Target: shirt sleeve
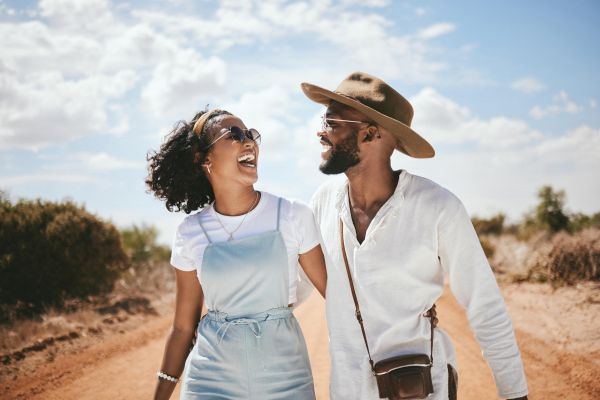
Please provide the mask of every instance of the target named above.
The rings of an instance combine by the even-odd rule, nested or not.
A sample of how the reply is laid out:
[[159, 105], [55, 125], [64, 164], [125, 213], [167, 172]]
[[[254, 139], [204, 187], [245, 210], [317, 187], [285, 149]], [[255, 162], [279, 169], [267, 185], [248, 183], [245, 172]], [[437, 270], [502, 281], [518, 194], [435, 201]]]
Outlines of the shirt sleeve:
[[187, 220], [184, 220], [178, 227], [173, 239], [170, 262], [173, 267], [185, 271], [191, 271], [196, 269], [191, 256], [190, 258], [188, 235], [186, 235], [186, 224]]
[[525, 396], [528, 392], [522, 361], [511, 321], [494, 275], [490, 267], [469, 217], [463, 205], [458, 199], [454, 198], [454, 203], [441, 220], [438, 231], [439, 239], [439, 255], [442, 267], [448, 273], [451, 289], [460, 304], [465, 308], [468, 319], [482, 350], [483, 354], [493, 373], [499, 395], [503, 398], [512, 398]]
[[292, 218], [295, 232], [297, 233], [298, 249], [299, 254], [303, 254], [311, 250], [320, 243], [320, 236], [314, 216], [314, 215], [310, 207], [303, 203], [295, 200], [292, 204]]

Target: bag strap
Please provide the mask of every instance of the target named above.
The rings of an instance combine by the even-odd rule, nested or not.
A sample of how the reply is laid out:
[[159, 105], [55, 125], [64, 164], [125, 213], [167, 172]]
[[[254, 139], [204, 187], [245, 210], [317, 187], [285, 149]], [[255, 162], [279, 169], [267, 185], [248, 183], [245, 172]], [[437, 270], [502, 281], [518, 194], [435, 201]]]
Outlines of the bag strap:
[[343, 223], [340, 218], [340, 233], [342, 253], [350, 285], [350, 287], [355, 306], [355, 315], [360, 325], [363, 337], [365, 343], [369, 358], [370, 365], [373, 372], [375, 372], [374, 365], [370, 352], [361, 314], [358, 302], [353, 283], [353, 280], [351, 275], [346, 253], [343, 235]]
[[[369, 362], [372, 370], [375, 373], [374, 363], [372, 359], [365, 331], [362, 317], [359, 306], [357, 297], [353, 283], [353, 281], [348, 262], [344, 240], [343, 231], [343, 223], [340, 218], [340, 235], [342, 254], [348, 278], [353, 299], [355, 306], [355, 315], [360, 325], [362, 334], [369, 358]], [[431, 333], [430, 336], [430, 362], [433, 363], [433, 340], [434, 328], [432, 320], [435, 309], [435, 303], [425, 314], [425, 316], [430, 318]]]

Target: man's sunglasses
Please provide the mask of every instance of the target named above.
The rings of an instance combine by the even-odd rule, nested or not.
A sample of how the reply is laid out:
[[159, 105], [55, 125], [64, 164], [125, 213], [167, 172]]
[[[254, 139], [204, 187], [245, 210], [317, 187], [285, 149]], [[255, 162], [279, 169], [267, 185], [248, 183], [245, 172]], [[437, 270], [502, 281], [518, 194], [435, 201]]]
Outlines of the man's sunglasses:
[[247, 129], [243, 129], [236, 126], [233, 126], [229, 128], [224, 128], [225, 132], [223, 133], [210, 143], [206, 147], [206, 149], [210, 148], [212, 145], [222, 138], [227, 136], [227, 139], [236, 141], [242, 143], [246, 140], [252, 140], [256, 145], [260, 145], [261, 135], [257, 130], [253, 128]]
[[341, 119], [327, 118], [326, 116], [322, 116], [321, 119], [322, 120], [321, 125], [321, 132], [332, 133], [334, 129], [330, 124], [329, 121], [331, 121], [335, 123], [337, 122], [356, 123], [362, 124], [364, 123], [371, 124], [371, 122], [363, 121], [349, 120]]

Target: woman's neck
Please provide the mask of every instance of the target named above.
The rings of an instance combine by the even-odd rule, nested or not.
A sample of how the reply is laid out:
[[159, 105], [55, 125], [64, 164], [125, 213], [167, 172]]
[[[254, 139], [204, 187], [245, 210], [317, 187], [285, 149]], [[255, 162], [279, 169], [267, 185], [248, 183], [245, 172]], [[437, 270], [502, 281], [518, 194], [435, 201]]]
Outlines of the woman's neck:
[[234, 216], [242, 215], [248, 212], [258, 203], [257, 198], [259, 194], [255, 191], [253, 186], [240, 186], [230, 185], [229, 187], [219, 188], [214, 188], [215, 198], [215, 202], [213, 206], [218, 213], [223, 215]]

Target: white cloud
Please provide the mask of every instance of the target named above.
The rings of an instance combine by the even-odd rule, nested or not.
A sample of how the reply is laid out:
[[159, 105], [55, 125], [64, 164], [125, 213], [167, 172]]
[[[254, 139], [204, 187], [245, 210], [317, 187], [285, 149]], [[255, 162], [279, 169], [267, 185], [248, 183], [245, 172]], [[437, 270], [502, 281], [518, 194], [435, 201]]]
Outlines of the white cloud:
[[119, 170], [135, 170], [144, 171], [145, 163], [140, 161], [133, 161], [121, 158], [102, 152], [78, 152], [64, 156], [48, 155], [40, 155], [36, 156], [36, 164], [38, 164], [38, 172], [0, 176], [1, 186], [11, 188], [28, 186], [34, 184], [56, 183], [59, 184], [77, 184], [94, 182], [98, 182], [98, 173], [111, 172]]
[[560, 112], [562, 108], [558, 105], [554, 105], [543, 107], [535, 105], [530, 111], [530, 115], [536, 119], [540, 119], [546, 116], [547, 115], [560, 113]]
[[214, 94], [222, 90], [225, 84], [226, 64], [221, 59], [214, 57], [205, 60], [192, 50], [188, 49], [177, 54], [172, 58], [159, 63], [153, 71], [152, 77], [142, 92], [142, 107], [153, 113], [160, 114], [170, 110], [194, 107], [199, 101], [208, 99]]
[[591, 109], [595, 109], [597, 106], [597, 101], [595, 99], [591, 98], [589, 101], [589, 105]]
[[544, 84], [537, 79], [532, 77], [526, 77], [512, 82], [511, 87], [514, 90], [519, 91], [525, 93], [535, 93], [540, 91], [545, 88]]
[[112, 76], [97, 75], [75, 80], [66, 79], [59, 71], [42, 71], [25, 76], [19, 76], [17, 72], [0, 64], [0, 136], [0, 148], [15, 147], [36, 150], [54, 143], [59, 143], [79, 137], [90, 132], [99, 132], [110, 129], [106, 109], [112, 99], [116, 99], [132, 88], [136, 80], [135, 74], [131, 71], [124, 70]]
[[65, 173], [61, 174], [53, 173], [36, 173], [32, 174], [25, 174], [9, 176], [2, 176], [2, 185], [5, 187], [12, 187], [36, 183], [54, 182], [59, 183], [81, 183], [88, 182], [92, 180], [89, 176], [76, 173]]
[[[600, 168], [600, 129], [582, 125], [559, 134], [544, 134], [530, 127], [526, 121], [504, 116], [495, 116], [488, 119], [477, 117], [473, 111], [440, 94], [432, 88], [426, 88], [410, 99], [415, 111], [414, 128], [434, 145], [438, 155], [432, 160], [417, 160], [395, 154], [393, 165], [430, 178], [447, 187], [463, 199], [471, 213], [487, 215], [500, 211], [507, 212], [513, 218], [520, 218], [527, 205], [535, 202], [535, 190], [546, 183], [566, 190], [570, 197], [569, 205], [572, 209], [593, 212], [597, 211], [597, 199], [600, 194], [598, 175]], [[563, 101], [569, 97], [559, 93], [557, 100]]]
[[290, 135], [288, 129], [289, 124], [286, 124], [287, 117], [293, 107], [291, 91], [278, 86], [272, 86], [259, 91], [254, 91], [244, 94], [236, 101], [224, 104], [224, 108], [240, 117], [249, 128], [252, 127], [258, 129], [261, 134], [261, 149], [260, 160], [271, 161], [280, 161], [285, 159], [290, 148], [286, 149], [290, 142]]
[[[46, 146], [91, 134], [109, 132], [122, 134], [128, 130], [128, 117], [116, 106], [124, 101], [130, 90], [139, 88], [141, 109], [147, 112], [148, 118], [164, 117], [166, 110], [181, 113], [213, 101], [223, 92], [227, 75], [227, 64], [217, 55], [202, 57], [199, 48], [206, 48], [206, 53], [236, 45], [245, 45], [293, 34], [315, 35], [318, 40], [336, 48], [343, 55], [335, 58], [341, 68], [352, 63], [358, 68], [370, 66], [375, 55], [380, 59], [373, 73], [414, 82], [431, 79], [446, 66], [442, 63], [429, 61], [425, 44], [416, 37], [390, 35], [388, 29], [392, 23], [382, 16], [373, 13], [357, 12], [349, 2], [329, 5], [320, 2], [287, 4], [276, 3], [223, 1], [214, 12], [185, 15], [143, 10], [129, 11], [129, 20], [116, 14], [108, 0], [42, 0], [32, 20], [18, 23], [0, 23], [0, 32], [3, 60], [0, 92], [6, 101], [0, 104], [0, 144], [2, 148], [19, 147], [37, 150]], [[384, 7], [388, 2], [374, 1], [366, 5], [370, 7]]]
[[464, 45], [459, 48], [460, 52], [467, 54], [472, 52], [479, 47], [479, 44], [475, 43], [469, 43]]
[[201, 17], [190, 15], [167, 15], [154, 11], [134, 11], [133, 15], [141, 22], [171, 37], [180, 37], [185, 43], [191, 37], [198, 46], [219, 52], [237, 45], [247, 46], [258, 43], [268, 43], [286, 37], [297, 40], [299, 35], [303, 35], [302, 40], [308, 43], [314, 43], [332, 56], [327, 62], [329, 68], [334, 69], [338, 63], [342, 69], [352, 64], [355, 69], [365, 68], [375, 74], [413, 82], [431, 82], [447, 66], [443, 62], [431, 59], [426, 39], [453, 31], [454, 25], [446, 23], [432, 27], [423, 37], [418, 34], [395, 35], [390, 32], [394, 22], [380, 14], [358, 10], [346, 3], [330, 3], [314, 0], [307, 2], [295, 3], [250, 1], [244, 2], [222, 1], [213, 16], [210, 12]]
[[7, 5], [0, 3], [0, 15], [3, 14], [5, 14], [9, 16], [13, 16], [16, 15], [16, 10], [13, 8], [7, 6]]
[[80, 168], [92, 171], [109, 171], [127, 169], [134, 169], [143, 170], [145, 166], [143, 162], [126, 160], [111, 155], [103, 152], [98, 153], [80, 152], [72, 155], [70, 158], [78, 163]]
[[142, 86], [142, 106], [149, 111], [146, 118], [158, 118], [164, 111], [195, 107], [194, 102], [207, 95], [211, 95], [224, 84], [225, 63], [217, 57], [203, 58], [193, 48], [182, 46], [180, 38], [167, 36], [143, 23], [126, 21], [123, 17], [113, 14], [110, 2], [103, 0], [44, 0], [39, 3], [37, 10], [40, 19], [16, 23], [0, 22], [0, 45], [4, 51], [0, 67], [0, 148], [24, 148], [34, 150], [92, 134], [105, 133], [122, 134], [128, 131], [131, 108], [124, 106], [131, 101], [127, 97], [136, 86]]
[[427, 40], [433, 39], [447, 34], [455, 31], [456, 27], [454, 24], [445, 22], [441, 23], [435, 24], [421, 30], [419, 33], [420, 38]]
[[415, 9], [415, 14], [420, 17], [426, 14], [427, 12], [427, 10], [425, 8], [419, 7]]
[[432, 88], [426, 88], [410, 99], [416, 112], [412, 125], [417, 132], [421, 132], [432, 141], [438, 144], [449, 144], [472, 143], [484, 148], [491, 147], [507, 148], [525, 143], [531, 142], [541, 137], [540, 133], [530, 128], [526, 122], [517, 119], [499, 116], [484, 120], [474, 116], [470, 110], [443, 96]]
[[565, 134], [560, 136], [550, 138], [540, 143], [536, 146], [535, 151], [539, 158], [544, 160], [548, 163], [559, 162], [563, 163], [567, 162], [571, 165], [580, 164], [595, 164], [595, 172], [600, 171], [600, 141], [600, 129], [593, 128], [586, 125], [582, 125], [575, 129], [569, 131]]
[[564, 112], [573, 114], [577, 113], [581, 110], [580, 106], [573, 102], [565, 91], [561, 91], [553, 97], [553, 103], [545, 107], [536, 105], [530, 111], [530, 115], [536, 119], [540, 119], [549, 115], [558, 114]]
[[343, 6], [357, 6], [368, 7], [379, 8], [384, 7], [389, 5], [391, 1], [389, 0], [340, 0], [339, 3]]
[[51, 25], [59, 26], [65, 30], [72, 30], [78, 32], [82, 30], [95, 31], [99, 29], [104, 32], [108, 24], [113, 23], [113, 17], [108, 0], [40, 0], [39, 5], [40, 15], [48, 19]]

